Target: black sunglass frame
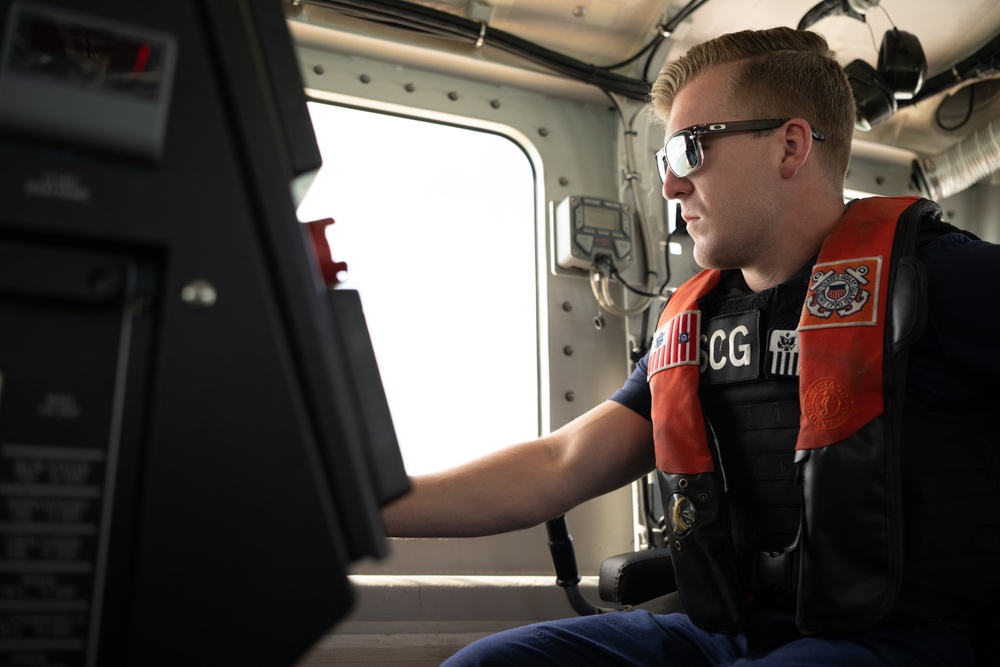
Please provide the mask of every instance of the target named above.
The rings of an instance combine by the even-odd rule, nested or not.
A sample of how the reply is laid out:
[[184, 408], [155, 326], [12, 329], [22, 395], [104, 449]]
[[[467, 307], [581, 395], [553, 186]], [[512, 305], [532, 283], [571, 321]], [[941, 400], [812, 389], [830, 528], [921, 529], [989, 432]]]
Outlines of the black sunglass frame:
[[[672, 135], [665, 141], [664, 145], [656, 154], [657, 167], [661, 182], [665, 182], [667, 168], [679, 178], [683, 178], [698, 170], [704, 162], [704, 154], [699, 137], [715, 134], [754, 131], [761, 131], [775, 129], [786, 123], [791, 119], [760, 119], [698, 124], [680, 130]], [[690, 165], [692, 153], [696, 160], [684, 175], [680, 175], [669, 165], [667, 157], [667, 145], [677, 137], [684, 137], [685, 154]], [[815, 140], [822, 141], [826, 139], [825, 134], [820, 131], [810, 127], [811, 134]]]

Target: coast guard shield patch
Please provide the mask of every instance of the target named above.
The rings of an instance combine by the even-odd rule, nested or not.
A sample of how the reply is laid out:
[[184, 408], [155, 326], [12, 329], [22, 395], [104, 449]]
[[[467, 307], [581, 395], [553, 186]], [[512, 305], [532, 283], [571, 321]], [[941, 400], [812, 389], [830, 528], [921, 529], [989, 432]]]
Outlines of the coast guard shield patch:
[[799, 330], [851, 326], [873, 326], [877, 323], [879, 286], [881, 278], [882, 257], [868, 257], [834, 262], [820, 263], [815, 266], [810, 282], [800, 324]]

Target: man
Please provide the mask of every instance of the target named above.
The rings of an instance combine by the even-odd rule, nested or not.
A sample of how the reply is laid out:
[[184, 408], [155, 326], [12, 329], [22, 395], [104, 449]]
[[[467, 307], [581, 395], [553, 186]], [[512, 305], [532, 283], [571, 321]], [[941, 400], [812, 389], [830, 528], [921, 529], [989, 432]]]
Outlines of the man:
[[[984, 340], [998, 341], [1000, 315], [955, 298], [975, 284], [989, 284], [986, 271], [1000, 265], [1000, 249], [936, 221], [936, 207], [914, 199], [863, 200], [845, 207], [842, 196], [854, 120], [854, 103], [847, 79], [820, 35], [782, 28], [734, 33], [695, 47], [685, 57], [665, 65], [652, 91], [653, 110], [666, 126], [667, 143], [657, 157], [666, 197], [679, 201], [703, 272], [676, 292], [663, 313], [651, 352], [613, 398], [555, 432], [448, 472], [414, 479], [414, 492], [384, 511], [388, 534], [400, 536], [468, 536], [505, 532], [537, 524], [659, 468], [673, 561], [686, 614], [656, 615], [636, 610], [539, 624], [489, 637], [462, 650], [447, 664], [646, 665], [974, 665], [971, 629], [995, 610], [1000, 583], [1000, 445], [986, 412], [998, 405], [999, 355], [979, 355]], [[926, 292], [926, 310], [915, 296]]]

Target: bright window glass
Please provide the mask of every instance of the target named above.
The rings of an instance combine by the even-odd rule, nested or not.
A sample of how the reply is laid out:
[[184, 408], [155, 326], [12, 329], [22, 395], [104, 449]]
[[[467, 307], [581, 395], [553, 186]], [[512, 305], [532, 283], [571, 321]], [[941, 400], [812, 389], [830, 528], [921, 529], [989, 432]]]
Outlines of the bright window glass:
[[334, 218], [328, 234], [333, 259], [349, 265], [342, 286], [359, 291], [402, 453], [409, 475], [438, 471], [539, 434], [539, 418], [534, 173], [528, 157], [514, 141], [494, 133], [320, 103], [308, 103], [324, 164], [297, 211], [300, 221]]

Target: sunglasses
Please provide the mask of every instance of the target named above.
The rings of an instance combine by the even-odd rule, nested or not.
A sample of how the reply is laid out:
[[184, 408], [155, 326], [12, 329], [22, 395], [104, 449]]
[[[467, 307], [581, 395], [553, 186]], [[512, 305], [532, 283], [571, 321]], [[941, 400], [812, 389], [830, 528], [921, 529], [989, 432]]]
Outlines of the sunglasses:
[[[699, 124], [680, 130], [669, 137], [662, 148], [656, 154], [657, 166], [661, 181], [665, 182], [667, 169], [679, 178], [684, 178], [699, 169], [705, 160], [700, 137], [708, 135], [726, 133], [768, 130], [778, 128], [790, 119], [760, 119], [758, 120], [735, 121], [722, 123]], [[821, 132], [812, 128], [811, 133], [814, 139], [822, 141], [827, 137]]]

